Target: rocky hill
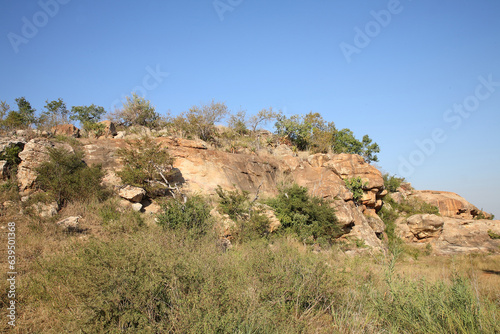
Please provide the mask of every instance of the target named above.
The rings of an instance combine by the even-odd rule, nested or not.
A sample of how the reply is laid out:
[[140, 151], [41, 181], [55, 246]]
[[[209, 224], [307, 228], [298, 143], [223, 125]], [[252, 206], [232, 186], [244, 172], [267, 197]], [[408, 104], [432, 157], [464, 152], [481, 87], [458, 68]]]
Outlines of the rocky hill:
[[[239, 152], [228, 152], [216, 149], [202, 141], [160, 136], [153, 139], [167, 149], [174, 159], [172, 182], [181, 187], [185, 193], [213, 195], [219, 186], [226, 190], [243, 190], [264, 197], [277, 195], [280, 182], [294, 182], [307, 188], [312, 195], [327, 199], [336, 210], [336, 214], [344, 232], [343, 240], [360, 240], [365, 244], [363, 249], [380, 250], [385, 249], [387, 225], [377, 214], [383, 207], [393, 209], [399, 203], [425, 203], [437, 207], [437, 214], [412, 214], [399, 210], [395, 230], [398, 236], [407, 243], [422, 247], [431, 247], [435, 253], [444, 254], [459, 252], [500, 252], [500, 222], [456, 194], [442, 191], [418, 191], [405, 184], [390, 195], [385, 188], [382, 173], [359, 156], [351, 154], [318, 154], [308, 155], [304, 152], [295, 153], [286, 145], [262, 148], [253, 152], [243, 150]], [[36, 167], [46, 160], [48, 147], [63, 147], [71, 151], [71, 145], [51, 138], [37, 137], [31, 139], [20, 136], [0, 137], [0, 153], [11, 147], [19, 147], [20, 163], [17, 170], [17, 179], [20, 197], [24, 200], [36, 190]], [[117, 193], [125, 186], [116, 174], [122, 165], [116, 153], [118, 149], [126, 146], [126, 139], [116, 135], [116, 131], [112, 128], [106, 137], [95, 139], [79, 139], [85, 155], [85, 162], [89, 165], [101, 164], [106, 172], [104, 182], [115, 189]], [[144, 212], [155, 212], [159, 209], [149, 198], [121, 196], [135, 202], [135, 209]], [[363, 196], [356, 201], [344, 180], [358, 177], [363, 181]], [[57, 205], [39, 206], [41, 215], [57, 215]], [[6, 162], [0, 160], [0, 170], [4, 175]], [[67, 129], [68, 134], [75, 136], [75, 128]]]

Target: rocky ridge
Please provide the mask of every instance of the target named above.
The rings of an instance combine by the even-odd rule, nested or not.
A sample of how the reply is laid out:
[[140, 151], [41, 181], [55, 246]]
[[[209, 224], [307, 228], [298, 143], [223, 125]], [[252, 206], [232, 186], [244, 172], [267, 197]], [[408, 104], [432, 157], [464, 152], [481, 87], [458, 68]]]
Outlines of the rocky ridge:
[[[385, 225], [376, 213], [382, 208], [387, 192], [381, 172], [357, 155], [347, 154], [318, 154], [298, 157], [285, 144], [273, 150], [261, 150], [255, 153], [236, 154], [212, 149], [204, 142], [171, 137], [157, 137], [155, 141], [168, 148], [170, 155], [175, 158], [174, 167], [177, 171], [176, 180], [187, 192], [213, 195], [218, 185], [227, 190], [241, 189], [254, 194], [259, 188], [262, 196], [273, 196], [277, 194], [278, 184], [286, 179], [308, 188], [311, 194], [331, 200], [345, 233], [343, 238], [362, 240], [369, 250], [382, 250]], [[391, 198], [418, 198], [438, 207], [441, 216], [415, 216], [398, 219], [397, 232], [404, 241], [414, 244], [431, 243], [437, 253], [498, 251], [500, 244], [488, 236], [490, 231], [499, 234], [500, 221], [472, 219], [479, 216], [488, 217], [474, 206], [456, 194], [445, 192], [417, 191], [402, 187], [397, 193], [391, 194]], [[100, 163], [107, 172], [106, 180], [120, 191], [120, 196], [134, 203], [142, 202], [144, 195], [139, 189], [128, 189], [114, 173], [122, 166], [115, 152], [126, 145], [125, 140], [113, 138], [114, 127], [107, 123], [107, 138], [80, 139], [85, 153], [85, 162], [90, 165]], [[36, 167], [48, 157], [47, 150], [51, 147], [63, 147], [71, 151], [70, 145], [45, 138], [37, 138], [26, 141], [15, 138], [1, 138], [0, 150], [9, 145], [20, 145], [23, 150], [19, 155], [21, 161], [17, 174], [20, 196], [30, 195], [35, 190]], [[359, 203], [355, 203], [352, 196], [343, 179], [360, 177], [364, 183], [363, 196]], [[72, 128], [68, 135], [75, 136]]]

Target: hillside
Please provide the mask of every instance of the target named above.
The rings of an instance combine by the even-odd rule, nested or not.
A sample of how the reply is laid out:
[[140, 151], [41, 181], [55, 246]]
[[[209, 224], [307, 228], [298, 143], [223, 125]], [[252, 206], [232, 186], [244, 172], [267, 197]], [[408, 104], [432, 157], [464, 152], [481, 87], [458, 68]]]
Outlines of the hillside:
[[[462, 329], [466, 332], [493, 332], [498, 329], [500, 281], [499, 276], [500, 222], [454, 193], [413, 189], [409, 183], [383, 174], [359, 155], [346, 153], [314, 153], [292, 149], [292, 145], [276, 141], [272, 133], [260, 131], [258, 137], [246, 135], [237, 144], [225, 148], [197, 139], [188, 139], [165, 132], [139, 128], [117, 132], [113, 123], [107, 122], [103, 136], [81, 139], [75, 126], [61, 126], [55, 134], [20, 131], [0, 139], [2, 181], [1, 218], [2, 230], [15, 223], [17, 243], [18, 331], [71, 332], [83, 327], [92, 332], [104, 332], [114, 328], [119, 332], [133, 332], [139, 328], [147, 332], [239, 332], [243, 331], [304, 332], [379, 332], [386, 328], [419, 332]], [[149, 176], [143, 186], [122, 179], [136, 180], [139, 164]], [[293, 210], [299, 197], [305, 206], [288, 217], [282, 209]], [[411, 294], [413, 309], [408, 315], [398, 308], [407, 303]], [[447, 314], [447, 320], [429, 310], [429, 304]], [[414, 326], [415, 319], [425, 316], [435, 319]], [[438, 301], [430, 291], [439, 291], [445, 298]], [[463, 310], [458, 306], [464, 297], [470, 301]], [[329, 230], [322, 225], [330, 211]], [[469, 312], [480, 312], [481, 316], [470, 317]], [[9, 299], [4, 295], [2, 302], [6, 307]], [[253, 148], [240, 144], [252, 141]], [[471, 290], [478, 283], [482, 291]], [[417, 283], [422, 276], [430, 280]], [[219, 126], [221, 136], [227, 130]]]

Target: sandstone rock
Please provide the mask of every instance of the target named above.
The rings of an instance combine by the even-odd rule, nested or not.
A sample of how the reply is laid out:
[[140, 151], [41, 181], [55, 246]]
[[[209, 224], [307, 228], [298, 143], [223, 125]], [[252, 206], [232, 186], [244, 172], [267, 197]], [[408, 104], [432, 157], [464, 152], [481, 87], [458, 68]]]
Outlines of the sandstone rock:
[[82, 217], [78, 216], [70, 216], [72, 217], [68, 217], [56, 223], [56, 224], [62, 228], [66, 231], [77, 231], [79, 228], [79, 219]]
[[409, 228], [411, 233], [419, 240], [431, 238], [437, 238], [442, 233], [443, 229], [444, 221], [443, 217], [438, 216], [430, 214], [420, 214], [418, 215], [414, 215], [408, 218], [406, 222]]
[[58, 212], [59, 206], [56, 201], [49, 203], [41, 203], [41, 202], [33, 204], [31, 207], [40, 217], [45, 218], [49, 218], [55, 216]]
[[468, 220], [453, 218], [445, 218], [443, 231], [439, 238], [432, 243], [433, 249], [439, 254], [468, 253], [475, 252], [484, 253], [500, 253], [500, 240], [491, 238], [488, 233], [490, 231], [500, 235], [500, 221], [483, 219], [479, 220]]
[[132, 209], [137, 212], [140, 212], [142, 210], [143, 206], [141, 203], [133, 203], [132, 205]]
[[142, 200], [141, 203], [143, 207], [144, 212], [148, 214], [157, 214], [161, 212], [162, 211], [162, 207], [155, 202], [150, 200]]
[[174, 138], [174, 145], [189, 148], [206, 150], [207, 148], [207, 143], [201, 140], [192, 140], [181, 138]]
[[117, 133], [115, 137], [113, 138], [118, 139], [122, 139], [126, 136], [126, 132], [124, 131], [117, 131]]
[[114, 123], [108, 120], [105, 120], [98, 123], [104, 125], [104, 136], [107, 137], [113, 137], [117, 135], [116, 127]]
[[430, 243], [435, 253], [440, 254], [466, 253], [477, 252], [500, 252], [500, 240], [493, 239], [489, 236], [489, 232], [500, 234], [500, 221], [483, 219], [479, 220], [475, 220], [446, 217], [441, 217], [434, 215], [423, 214], [425, 215], [415, 215], [408, 218], [398, 218], [396, 221], [396, 234], [408, 243], [421, 242]]
[[364, 241], [366, 245], [375, 250], [382, 250], [383, 246], [380, 240], [377, 236], [375, 232], [371, 227], [367, 219], [358, 207], [356, 207], [352, 201], [345, 202], [341, 200], [337, 200], [333, 202], [333, 207], [335, 208], [337, 217], [341, 226], [346, 234], [345, 237], [350, 238], [356, 238]]
[[26, 143], [23, 150], [19, 155], [21, 162], [18, 167], [17, 177], [20, 195], [25, 196], [33, 192], [34, 183], [37, 177], [36, 167], [40, 167], [41, 163], [48, 160], [48, 148], [60, 147], [65, 149], [70, 152], [74, 152], [70, 144], [50, 142], [49, 140], [42, 138], [35, 138]]
[[[479, 215], [481, 211], [462, 197], [453, 192], [435, 191], [424, 190], [420, 191], [413, 191], [409, 197], [410, 198], [416, 198], [435, 206], [437, 206], [441, 215], [447, 217], [468, 219], [472, 219]], [[484, 216], [488, 218], [492, 216], [483, 212]]]
[[0, 180], [3, 179], [5, 179], [8, 175], [8, 165], [7, 161], [3, 160], [0, 160]]
[[383, 221], [377, 216], [370, 216], [368, 217], [367, 218], [368, 224], [377, 236], [380, 239], [385, 230], [385, 225]]
[[55, 135], [63, 135], [72, 137], [76, 138], [80, 137], [80, 130], [72, 124], [62, 124], [54, 126], [51, 130], [51, 132]]
[[120, 189], [118, 193], [120, 197], [121, 197], [131, 202], [137, 203], [141, 201], [146, 194], [146, 191], [142, 188], [141, 188], [128, 185]]

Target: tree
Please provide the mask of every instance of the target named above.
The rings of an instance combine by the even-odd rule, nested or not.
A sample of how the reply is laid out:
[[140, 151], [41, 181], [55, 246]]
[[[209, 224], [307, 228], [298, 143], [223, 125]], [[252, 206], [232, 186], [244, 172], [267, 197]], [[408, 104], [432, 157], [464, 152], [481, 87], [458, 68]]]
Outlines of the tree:
[[144, 98], [139, 96], [135, 93], [132, 93], [132, 97], [126, 97], [127, 102], [124, 105], [122, 109], [117, 112], [116, 116], [121, 123], [126, 126], [131, 126], [135, 125], [144, 126], [151, 128], [157, 127], [160, 116], [155, 110], [155, 107], [151, 105], [150, 101], [149, 101]]
[[173, 168], [172, 164], [174, 160], [169, 154], [167, 150], [156, 143], [149, 137], [146, 137], [141, 140], [133, 141], [127, 141], [128, 147], [117, 150], [118, 156], [122, 159], [124, 167], [118, 174], [125, 184], [131, 185], [144, 188], [148, 194], [153, 196], [158, 195], [164, 195], [166, 191], [178, 190], [176, 186], [172, 186], [168, 180], [171, 175]]
[[257, 114], [251, 117], [248, 122], [249, 126], [254, 133], [259, 125], [260, 124], [265, 124], [273, 120], [276, 120], [281, 114], [278, 112], [274, 112], [271, 106], [269, 109], [264, 109], [260, 110]]
[[5, 116], [8, 115], [9, 109], [10, 111], [10, 106], [8, 105], [6, 101], [0, 101], [0, 129], [1, 129], [5, 126], [4, 121], [5, 123]]
[[71, 114], [70, 119], [74, 121], [78, 121], [82, 124], [84, 129], [88, 131], [93, 129], [95, 124], [101, 120], [102, 115], [104, 115], [105, 111], [103, 107], [92, 104], [93, 105], [87, 106], [73, 106], [71, 110]]
[[50, 101], [46, 100], [45, 110], [42, 114], [39, 119], [39, 124], [44, 124], [50, 127], [57, 126], [55, 125], [68, 123], [68, 117], [69, 111], [66, 106], [66, 105], [61, 98], [57, 100]]
[[7, 117], [4, 122], [7, 127], [16, 128], [27, 128], [31, 126], [36, 120], [35, 115], [36, 110], [32, 108], [30, 103], [23, 97], [17, 98], [15, 100], [18, 106], [18, 111], [10, 111]]
[[355, 138], [353, 132], [349, 129], [343, 129], [338, 131], [335, 137], [335, 142], [333, 148], [335, 153], [344, 153], [357, 154], [361, 156], [369, 163], [373, 161], [378, 161], [378, 157], [374, 154], [380, 152], [378, 144], [372, 142], [368, 135], [364, 136], [361, 142]]
[[248, 130], [246, 124], [246, 119], [245, 121], [246, 116], [246, 112], [244, 110], [240, 110], [236, 115], [230, 115], [230, 117], [228, 121], [228, 126], [234, 131], [238, 134], [243, 135], [243, 134], [247, 134]]
[[212, 101], [209, 105], [195, 106], [191, 107], [189, 111], [184, 114], [184, 116], [188, 122], [190, 128], [190, 132], [196, 135], [201, 139], [206, 141], [212, 139], [215, 128], [215, 123], [220, 122], [226, 117], [229, 112], [226, 103]]

